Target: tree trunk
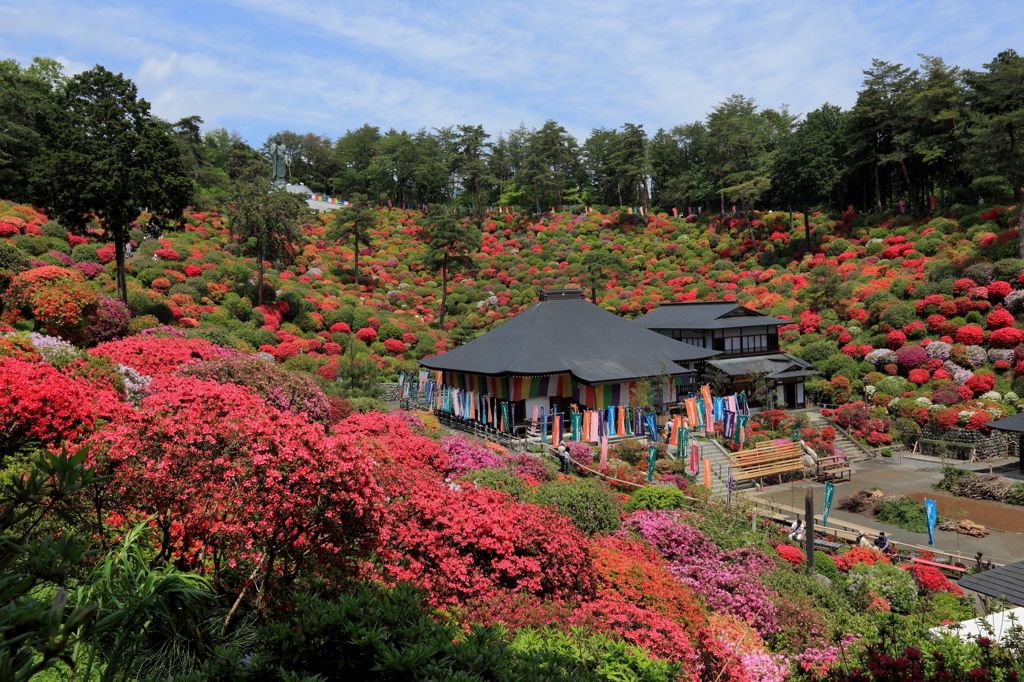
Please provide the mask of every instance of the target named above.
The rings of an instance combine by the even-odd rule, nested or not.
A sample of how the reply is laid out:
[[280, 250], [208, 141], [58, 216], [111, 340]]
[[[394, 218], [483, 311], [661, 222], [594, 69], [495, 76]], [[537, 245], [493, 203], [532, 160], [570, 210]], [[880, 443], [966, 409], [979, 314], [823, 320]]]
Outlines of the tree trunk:
[[596, 283], [592, 283], [591, 288], [591, 293], [592, 303], [596, 305], [597, 304], [596, 297]]
[[883, 210], [881, 198], [880, 184], [880, 180], [877, 161], [874, 168], [876, 200], [877, 209], [880, 214]]
[[114, 236], [116, 267], [118, 299], [127, 306], [126, 274], [125, 273], [125, 255], [124, 251], [125, 243], [123, 230], [116, 228], [112, 230]]
[[447, 258], [445, 258], [442, 269], [442, 298], [440, 312], [440, 329], [444, 330], [444, 322], [446, 310], [447, 282]]
[[812, 249], [811, 233], [810, 228], [808, 215], [809, 211], [805, 208], [803, 215], [805, 234], [805, 249], [807, 253], [811, 253]]
[[915, 186], [911, 179], [908, 169], [903, 159], [901, 157], [900, 162], [901, 171], [907, 189], [912, 211], [915, 218], [920, 217], [919, 204]]

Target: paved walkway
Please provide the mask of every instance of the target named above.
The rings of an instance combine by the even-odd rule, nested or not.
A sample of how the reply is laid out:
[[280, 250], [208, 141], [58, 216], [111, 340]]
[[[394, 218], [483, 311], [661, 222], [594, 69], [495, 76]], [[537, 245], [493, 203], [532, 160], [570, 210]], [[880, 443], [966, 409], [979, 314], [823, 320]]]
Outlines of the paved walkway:
[[[904, 494], [931, 491], [930, 485], [941, 481], [941, 463], [938, 459], [919, 457], [904, 457], [901, 465], [898, 458], [882, 458], [854, 463], [852, 481], [837, 483], [831, 518], [847, 521], [883, 531], [899, 544], [927, 545], [927, 534], [913, 533], [862, 515], [838, 511], [835, 506], [842, 498], [858, 490], [870, 490], [877, 487], [887, 493]], [[977, 538], [946, 531], [935, 531], [935, 549], [952, 554], [960, 554], [968, 564], [980, 550], [987, 559], [1004, 564], [1024, 560], [1024, 527], [1020, 532], [1007, 532], [993, 531], [985, 538]], [[815, 509], [818, 514], [822, 511], [824, 485], [819, 483], [797, 483], [767, 487], [762, 491], [748, 491], [749, 496], [763, 499], [774, 498], [777, 502], [799, 508], [803, 507], [804, 491], [808, 486], [814, 489]], [[1012, 478], [1021, 478], [1017, 465], [1017, 458], [993, 463], [993, 472]], [[990, 469], [987, 464], [957, 464], [962, 467], [985, 473]]]

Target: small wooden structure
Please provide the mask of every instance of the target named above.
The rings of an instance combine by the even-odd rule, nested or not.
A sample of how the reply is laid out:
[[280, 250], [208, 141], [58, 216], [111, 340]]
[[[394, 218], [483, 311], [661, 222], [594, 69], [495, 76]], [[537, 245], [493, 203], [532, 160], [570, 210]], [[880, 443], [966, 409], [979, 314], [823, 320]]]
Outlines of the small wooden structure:
[[845, 480], [851, 480], [852, 470], [848, 465], [847, 459], [845, 455], [840, 454], [829, 457], [825, 457], [817, 459], [816, 472], [816, 479], [823, 482], [830, 481], [838, 482]]
[[737, 481], [763, 478], [769, 476], [792, 472], [803, 472], [803, 466], [801, 446], [799, 442], [780, 444], [769, 442], [757, 444], [754, 448], [730, 454], [730, 463], [733, 479]]

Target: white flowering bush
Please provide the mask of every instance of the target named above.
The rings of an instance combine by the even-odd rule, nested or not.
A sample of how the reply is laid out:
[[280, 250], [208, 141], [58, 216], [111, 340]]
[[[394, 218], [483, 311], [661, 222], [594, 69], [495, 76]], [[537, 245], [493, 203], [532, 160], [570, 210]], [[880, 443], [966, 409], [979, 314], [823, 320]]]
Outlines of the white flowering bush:
[[922, 396], [915, 399], [915, 404], [919, 407], [930, 407], [934, 404], [929, 397]]
[[1003, 395], [996, 391], [988, 391], [980, 396], [981, 399], [996, 402], [1003, 402]]
[[1003, 398], [1006, 403], [1012, 404], [1017, 403], [1020, 399], [1018, 395], [1015, 392], [1011, 391], [1004, 394]]

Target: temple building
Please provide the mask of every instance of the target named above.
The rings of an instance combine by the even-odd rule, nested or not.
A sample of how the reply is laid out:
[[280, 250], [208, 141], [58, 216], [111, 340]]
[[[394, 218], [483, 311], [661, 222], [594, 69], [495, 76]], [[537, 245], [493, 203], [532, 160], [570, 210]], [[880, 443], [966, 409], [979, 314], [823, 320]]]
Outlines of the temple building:
[[513, 423], [521, 423], [539, 413], [568, 412], [573, 404], [590, 411], [612, 407], [673, 403], [697, 389], [697, 375], [705, 361], [722, 353], [716, 349], [680, 342], [624, 319], [589, 302], [581, 289], [542, 290], [538, 303], [472, 341], [447, 352], [422, 359], [419, 363], [438, 379], [438, 388], [457, 388], [461, 399], [486, 419], [495, 410], [495, 400], [506, 405]]
[[775, 406], [793, 408], [805, 406], [804, 381], [806, 377], [818, 374], [810, 363], [780, 350], [778, 330], [779, 326], [791, 324], [789, 320], [768, 316], [734, 302], [703, 301], [664, 303], [631, 323], [697, 348], [717, 351], [719, 355], [708, 361], [731, 378], [731, 390], [736, 392], [745, 391], [748, 396], [752, 396], [752, 374], [765, 373], [767, 379], [775, 388]]

